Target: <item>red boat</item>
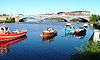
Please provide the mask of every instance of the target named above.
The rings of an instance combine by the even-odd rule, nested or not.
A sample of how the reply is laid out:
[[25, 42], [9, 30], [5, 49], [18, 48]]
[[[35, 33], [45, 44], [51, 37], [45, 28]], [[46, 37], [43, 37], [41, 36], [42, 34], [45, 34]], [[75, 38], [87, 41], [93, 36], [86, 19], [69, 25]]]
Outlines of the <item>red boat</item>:
[[86, 29], [83, 27], [78, 27], [80, 28], [76, 29], [75, 34], [77, 36], [82, 36], [86, 35]]
[[5, 41], [15, 39], [19, 38], [27, 34], [27, 30], [18, 30], [18, 29], [14, 31], [10, 32], [8, 27], [6, 26], [0, 26], [0, 41]]
[[22, 37], [21, 37], [18, 39], [11, 40], [2, 42], [0, 42], [0, 55], [3, 55], [8, 53], [9, 51], [9, 49], [11, 46], [12, 45], [22, 41], [23, 40], [24, 40], [28, 37], [24, 36]]

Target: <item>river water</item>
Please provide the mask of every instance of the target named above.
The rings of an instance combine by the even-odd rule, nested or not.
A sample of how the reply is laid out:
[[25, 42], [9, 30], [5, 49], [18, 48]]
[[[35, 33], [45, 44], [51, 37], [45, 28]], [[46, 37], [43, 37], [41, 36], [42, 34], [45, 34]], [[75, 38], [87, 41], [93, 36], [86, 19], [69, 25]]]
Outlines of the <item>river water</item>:
[[[82, 46], [84, 46], [85, 43], [87, 43], [93, 33], [93, 31], [92, 27], [89, 26], [88, 28], [85, 36], [80, 38], [73, 35], [71, 35], [65, 36], [65, 31], [64, 27], [66, 23], [67, 22], [60, 22], [53, 20], [51, 21], [49, 20], [41, 22], [36, 22], [36, 20], [33, 21], [35, 22], [29, 22], [21, 23], [15, 24], [17, 23], [8, 23], [4, 25], [8, 26], [11, 30], [20, 29], [27, 29], [28, 33], [26, 34], [28, 35], [19, 39], [17, 39], [17, 42], [11, 41], [14, 43], [7, 45], [7, 43], [9, 43], [10, 42], [6, 42], [6, 44], [2, 44], [0, 42], [0, 45], [6, 46], [7, 50], [6, 48], [7, 51], [0, 55], [0, 60], [70, 60], [70, 57], [75, 54], [77, 53], [77, 52], [76, 48]], [[57, 36], [52, 39], [46, 40], [41, 39], [40, 36], [40, 35], [44, 29], [45, 30], [47, 27], [51, 27], [50, 26], [56, 29], [57, 31]], [[83, 26], [83, 23], [78, 23], [80, 24], [75, 23], [71, 23], [76, 29], [81, 26]], [[0, 26], [2, 25], [1, 23]]]

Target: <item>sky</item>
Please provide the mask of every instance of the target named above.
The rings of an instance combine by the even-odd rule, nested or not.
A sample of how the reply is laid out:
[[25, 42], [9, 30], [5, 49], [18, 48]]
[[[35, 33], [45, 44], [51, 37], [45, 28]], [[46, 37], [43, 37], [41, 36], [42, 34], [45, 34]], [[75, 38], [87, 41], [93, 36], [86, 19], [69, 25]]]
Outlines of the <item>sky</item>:
[[7, 14], [20, 14], [33, 15], [40, 14], [51, 13], [64, 12], [79, 11], [89, 11], [93, 14], [99, 14], [100, 16], [100, 9], [99, 11], [100, 7], [99, 8], [100, 4], [100, 0], [0, 0], [0, 14], [6, 13]]

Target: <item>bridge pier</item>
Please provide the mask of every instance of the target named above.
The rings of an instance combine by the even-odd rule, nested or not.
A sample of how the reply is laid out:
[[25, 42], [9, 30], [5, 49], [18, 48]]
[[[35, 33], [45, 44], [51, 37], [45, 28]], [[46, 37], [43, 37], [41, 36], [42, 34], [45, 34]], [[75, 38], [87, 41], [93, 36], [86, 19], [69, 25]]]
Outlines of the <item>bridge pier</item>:
[[18, 23], [19, 21], [19, 16], [16, 16], [15, 18], [15, 22]]

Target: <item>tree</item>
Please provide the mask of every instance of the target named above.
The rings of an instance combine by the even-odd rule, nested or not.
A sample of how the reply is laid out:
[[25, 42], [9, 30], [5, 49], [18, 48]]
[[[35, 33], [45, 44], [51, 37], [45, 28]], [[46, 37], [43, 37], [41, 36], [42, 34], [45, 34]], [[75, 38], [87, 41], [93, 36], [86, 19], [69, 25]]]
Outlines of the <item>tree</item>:
[[98, 20], [98, 16], [96, 15], [91, 14], [93, 15], [90, 17], [90, 21], [92, 22], [96, 22]]
[[5, 14], [1, 15], [4, 16], [8, 16]]

